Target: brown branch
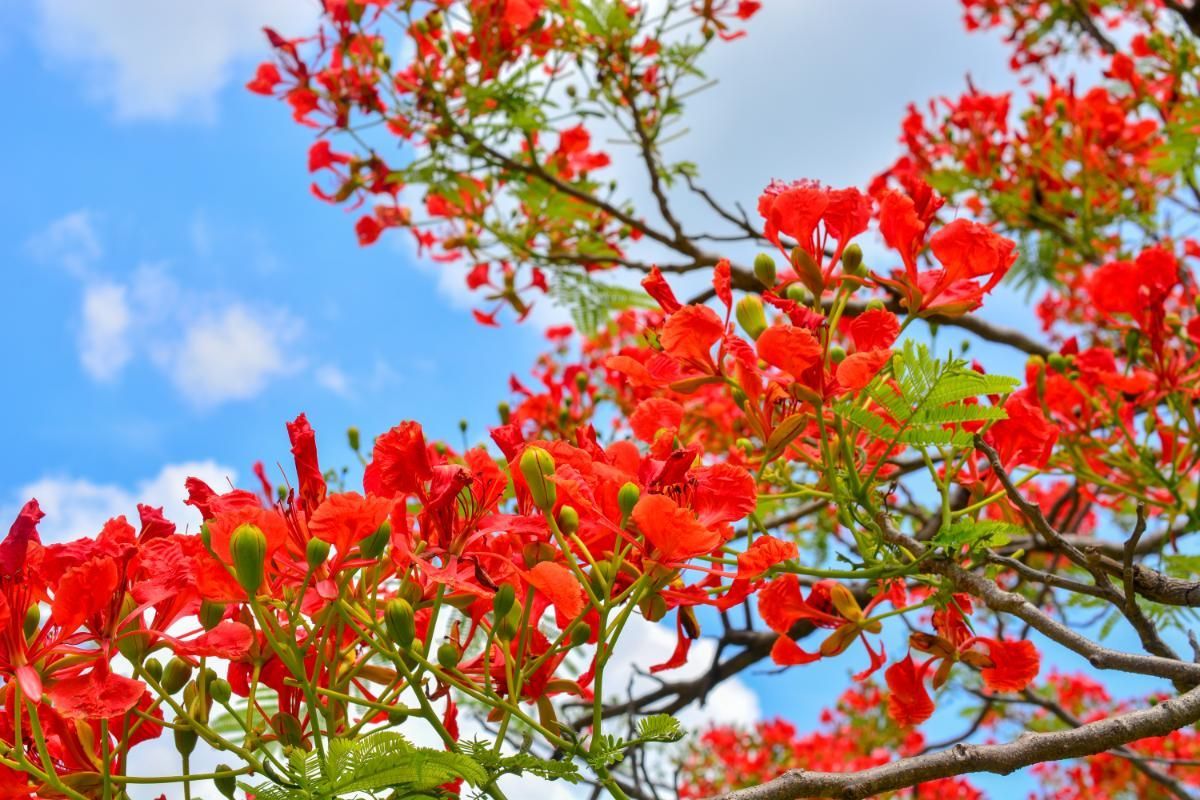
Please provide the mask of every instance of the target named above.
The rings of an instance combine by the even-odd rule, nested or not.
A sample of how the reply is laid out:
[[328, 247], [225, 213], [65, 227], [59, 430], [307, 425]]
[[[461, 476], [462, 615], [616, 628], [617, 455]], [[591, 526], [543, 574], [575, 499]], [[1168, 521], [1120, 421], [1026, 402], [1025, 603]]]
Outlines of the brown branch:
[[980, 772], [1004, 775], [1037, 763], [1090, 756], [1145, 738], [1165, 735], [1200, 720], [1200, 687], [1155, 706], [1084, 725], [1070, 730], [1045, 733], [1025, 733], [1012, 742], [990, 745], [960, 745], [935, 753], [907, 758], [888, 764], [852, 773], [828, 773], [792, 770], [764, 784], [720, 795], [719, 800], [791, 800], [820, 797], [860, 800], [879, 793], [896, 790], [947, 777]]

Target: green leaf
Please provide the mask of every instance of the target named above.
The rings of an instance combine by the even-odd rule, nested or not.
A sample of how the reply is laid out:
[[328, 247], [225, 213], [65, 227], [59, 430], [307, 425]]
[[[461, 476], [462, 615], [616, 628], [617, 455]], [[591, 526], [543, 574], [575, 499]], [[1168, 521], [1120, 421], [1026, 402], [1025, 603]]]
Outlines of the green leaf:
[[992, 547], [1005, 545], [1015, 536], [1022, 534], [1025, 530], [1020, 526], [1005, 522], [993, 520], [978, 521], [964, 518], [960, 518], [948, 526], [941, 528], [930, 542], [936, 546], [954, 550], [965, 546], [983, 542]]

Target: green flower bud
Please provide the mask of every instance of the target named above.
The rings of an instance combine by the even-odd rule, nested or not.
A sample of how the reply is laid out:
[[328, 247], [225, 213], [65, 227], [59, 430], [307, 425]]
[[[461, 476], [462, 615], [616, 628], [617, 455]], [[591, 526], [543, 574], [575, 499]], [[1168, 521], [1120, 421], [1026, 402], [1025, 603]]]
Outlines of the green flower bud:
[[261, 529], [254, 525], [243, 524], [234, 531], [230, 540], [230, 552], [233, 562], [235, 574], [239, 583], [249, 595], [256, 595], [263, 582], [266, 553], [266, 538]]
[[176, 724], [183, 726], [174, 730], [174, 741], [176, 750], [183, 756], [188, 756], [194, 751], [198, 737], [196, 731], [191, 728], [186, 726], [187, 721], [182, 718], [176, 718]]
[[810, 304], [812, 297], [812, 293], [808, 291], [804, 285], [800, 283], [792, 283], [787, 286], [786, 293], [787, 299], [805, 305]]
[[759, 253], [755, 258], [753, 264], [753, 268], [755, 275], [762, 284], [768, 288], [773, 288], [777, 282], [777, 273], [775, 261], [772, 256], [766, 253]]
[[1069, 363], [1065, 357], [1058, 353], [1053, 353], [1048, 356], [1047, 361], [1051, 368], [1059, 372], [1064, 372], [1067, 368]]
[[392, 527], [389, 520], [385, 520], [375, 532], [362, 540], [359, 544], [360, 551], [365, 558], [376, 559], [382, 554], [391, 537]]
[[200, 539], [205, 548], [211, 550], [211, 530], [207, 522], [202, 522], [199, 532]]
[[[222, 795], [230, 800], [234, 800], [235, 794], [237, 787], [236, 777], [232, 775], [226, 775], [219, 777], [213, 778], [213, 783], [215, 787]], [[215, 770], [217, 773], [232, 772], [232, 768], [224, 764], [218, 764]]]
[[143, 663], [143, 668], [150, 678], [156, 682], [161, 682], [163, 671], [162, 663], [156, 658], [149, 658]]
[[578, 647], [586, 643], [590, 640], [592, 631], [589, 625], [585, 623], [578, 623], [572, 630], [570, 636], [570, 643], [572, 647]]
[[506, 402], [503, 401], [498, 404], [498, 414], [502, 424], [508, 424], [511, 417], [511, 410], [510, 405]]
[[589, 384], [589, 375], [585, 372], [581, 371], [576, 373], [574, 379], [577, 389], [581, 392], [585, 391]]
[[813, 296], [819, 297], [824, 289], [824, 278], [820, 267], [811, 255], [800, 246], [792, 249], [791, 258], [792, 265], [801, 281], [810, 291]]
[[627, 521], [631, 514], [640, 497], [640, 489], [634, 482], [627, 482], [620, 489], [618, 495], [618, 504], [622, 517], [622, 524]]
[[399, 725], [405, 722], [410, 716], [408, 709], [400, 708], [395, 708], [388, 711], [387, 716], [388, 720], [391, 725]]
[[531, 568], [537, 564], [546, 561], [553, 561], [558, 551], [550, 544], [546, 542], [531, 542], [523, 546], [522, 551], [523, 560], [527, 568]]
[[555, 462], [550, 453], [540, 447], [530, 446], [525, 449], [519, 460], [519, 467], [535, 505], [544, 512], [550, 510], [556, 502], [556, 486], [548, 479], [555, 473]]
[[205, 630], [211, 630], [223, 619], [226, 608], [225, 604], [207, 600], [202, 600], [198, 614], [199, 621]]
[[351, 450], [355, 452], [358, 452], [360, 448], [360, 432], [358, 428], [354, 426], [350, 426], [346, 431], [348, 444]]
[[313, 537], [306, 545], [306, 562], [309, 568], [314, 570], [324, 563], [328, 557], [330, 550], [330, 544], [324, 540]]
[[863, 264], [863, 253], [861, 247], [856, 243], [852, 243], [845, 248], [841, 259], [844, 271], [849, 274], [861, 277], [866, 275], [867, 271]]
[[437, 661], [444, 669], [451, 670], [456, 668], [461, 659], [462, 653], [461, 648], [453, 642], [449, 641], [445, 641], [438, 647], [437, 654]]
[[208, 695], [215, 701], [223, 705], [229, 702], [231, 698], [231, 686], [227, 680], [217, 678], [210, 681], [208, 688]]
[[515, 590], [511, 584], [503, 584], [496, 592], [492, 600], [492, 605], [494, 617], [498, 620], [506, 616], [513, 605], [515, 601]]
[[741, 437], [735, 441], [735, 446], [739, 449], [748, 454], [752, 452], [754, 448], [753, 442], [749, 438]]
[[844, 348], [838, 345], [834, 345], [829, 348], [830, 360], [835, 364], [840, 364], [845, 359], [847, 354]]
[[161, 683], [168, 694], [173, 695], [179, 692], [190, 680], [192, 673], [192, 668], [188, 663], [177, 657], [172, 657], [168, 662], [164, 671]]
[[502, 641], [510, 641], [515, 638], [520, 624], [521, 614], [521, 610], [519, 606], [514, 605], [495, 626], [496, 637]]
[[768, 328], [761, 300], [755, 295], [747, 295], [739, 300], [735, 307], [735, 313], [737, 321], [742, 328], [752, 339], [756, 340]]
[[23, 633], [27, 639], [31, 638], [36, 632], [40, 624], [41, 614], [40, 604], [32, 603], [26, 610], [23, 623]]
[[415, 615], [412, 606], [405, 600], [398, 598], [394, 598], [385, 603], [384, 616], [385, 627], [394, 644], [405, 650], [409, 649], [415, 637]]
[[879, 310], [881, 311], [887, 309], [885, 304], [880, 298], [874, 298], [867, 302], [866, 307], [867, 310]]
[[578, 512], [571, 506], [567, 505], [562, 507], [559, 512], [557, 519], [558, 526], [565, 535], [572, 535], [578, 530], [580, 522]]

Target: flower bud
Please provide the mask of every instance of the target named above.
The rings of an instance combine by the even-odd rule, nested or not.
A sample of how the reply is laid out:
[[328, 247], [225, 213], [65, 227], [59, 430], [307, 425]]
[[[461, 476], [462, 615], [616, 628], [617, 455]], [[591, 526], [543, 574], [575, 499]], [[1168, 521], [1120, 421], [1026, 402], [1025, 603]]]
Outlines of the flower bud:
[[405, 600], [398, 598], [394, 598], [385, 603], [384, 616], [385, 626], [389, 636], [398, 647], [405, 650], [409, 649], [415, 637], [415, 616], [412, 606]]
[[192, 674], [192, 668], [188, 663], [177, 657], [172, 657], [167, 664], [162, 677], [162, 685], [168, 694], [173, 695], [183, 689], [190, 679]]
[[553, 561], [558, 552], [552, 545], [547, 542], [530, 542], [523, 546], [522, 551], [523, 560], [527, 568], [531, 568], [537, 564], [546, 561]]
[[801, 281], [811, 292], [814, 296], [819, 297], [824, 289], [824, 278], [820, 267], [810, 253], [799, 246], [792, 250], [791, 257], [792, 265]]
[[841, 258], [843, 269], [845, 273], [861, 277], [865, 275], [867, 271], [863, 264], [863, 253], [861, 247], [856, 243], [852, 243], [845, 248]]
[[571, 535], [577, 532], [580, 523], [578, 512], [571, 506], [565, 505], [560, 510], [557, 516], [557, 523], [562, 532], [567, 535]]
[[231, 686], [229, 682], [221, 678], [217, 678], [210, 681], [208, 688], [208, 695], [215, 701], [223, 705], [229, 702], [231, 698]]
[[762, 284], [768, 288], [773, 288], [777, 282], [777, 272], [775, 262], [771, 255], [764, 253], [759, 253], [755, 258], [753, 264], [753, 268], [755, 275]]
[[622, 524], [627, 521], [640, 497], [640, 489], [634, 482], [626, 482], [620, 489], [618, 493], [618, 504], [622, 517]]
[[362, 540], [359, 544], [360, 553], [366, 558], [371, 559], [379, 558], [390, 539], [392, 531], [390, 520], [385, 520], [375, 532]]
[[747, 454], [750, 454], [754, 448], [753, 442], [749, 438], [741, 437], [735, 441], [735, 446]]
[[867, 302], [866, 307], [868, 311], [878, 310], [881, 311], [887, 309], [885, 304], [880, 298], [874, 298]]
[[535, 505], [543, 511], [547, 511], [553, 507], [556, 501], [556, 486], [548, 479], [555, 473], [555, 462], [550, 453], [540, 447], [530, 446], [525, 449], [519, 460], [519, 467], [529, 490], [530, 495]]
[[812, 293], [808, 291], [802, 283], [792, 283], [787, 286], [785, 294], [788, 300], [804, 305], [810, 304], [812, 297]]
[[449, 641], [445, 641], [439, 647], [436, 654], [438, 663], [445, 669], [450, 670], [456, 668], [461, 659], [462, 653], [461, 648], [453, 642]]
[[574, 380], [576, 387], [580, 392], [584, 392], [587, 388], [590, 380], [588, 374], [582, 371], [580, 371], [575, 374]]
[[511, 641], [516, 635], [520, 623], [521, 611], [519, 607], [514, 605], [504, 617], [495, 625], [496, 637], [502, 641]]
[[1062, 355], [1058, 353], [1052, 353], [1047, 357], [1047, 362], [1051, 368], [1059, 372], [1064, 372], [1068, 365], [1067, 359]]
[[761, 300], [756, 295], [747, 295], [739, 300], [735, 308], [736, 319], [741, 327], [752, 339], [756, 340], [768, 328]]
[[388, 722], [392, 725], [399, 725], [405, 722], [410, 717], [410, 713], [407, 709], [401, 708], [392, 708], [387, 714]]
[[347, 439], [350, 449], [355, 452], [359, 451], [361, 442], [360, 439], [360, 432], [358, 428], [354, 426], [349, 426], [346, 431]]
[[834, 345], [829, 348], [829, 353], [832, 364], [840, 364], [846, 357], [846, 352], [844, 348], [838, 345]]
[[264, 580], [264, 566], [266, 555], [266, 538], [261, 529], [254, 525], [244, 524], [236, 529], [231, 536], [229, 548], [238, 582], [249, 595], [256, 595]]
[[198, 737], [196, 731], [187, 725], [187, 720], [180, 718], [176, 718], [175, 723], [180, 726], [174, 730], [174, 741], [176, 750], [184, 757], [188, 756], [194, 751]]
[[570, 643], [571, 647], [578, 647], [586, 643], [590, 640], [592, 632], [590, 626], [585, 623], [578, 623], [572, 630], [570, 636]]
[[224, 617], [226, 606], [222, 603], [206, 600], [202, 600], [198, 614], [199, 621], [205, 630], [210, 630], [216, 626]]
[[23, 623], [23, 632], [26, 639], [31, 638], [37, 631], [40, 624], [41, 616], [40, 604], [32, 603], [26, 610]]
[[[235, 776], [231, 775], [223, 775], [212, 779], [215, 787], [222, 795], [230, 800], [234, 800], [237, 784]], [[218, 764], [215, 770], [218, 773], [233, 772], [232, 768], [224, 764]]]
[[306, 562], [310, 570], [314, 570], [324, 563], [328, 557], [330, 550], [330, 544], [324, 540], [313, 537], [306, 545]]
[[515, 601], [515, 590], [511, 584], [503, 584], [496, 592], [492, 600], [493, 614], [497, 620], [506, 616], [513, 605]]
[[150, 678], [156, 682], [160, 682], [163, 675], [163, 667], [160, 661], [156, 658], [149, 658], [144, 663], [143, 668]]
[[503, 401], [498, 404], [498, 415], [502, 424], [508, 425], [511, 417], [511, 406], [506, 402]]

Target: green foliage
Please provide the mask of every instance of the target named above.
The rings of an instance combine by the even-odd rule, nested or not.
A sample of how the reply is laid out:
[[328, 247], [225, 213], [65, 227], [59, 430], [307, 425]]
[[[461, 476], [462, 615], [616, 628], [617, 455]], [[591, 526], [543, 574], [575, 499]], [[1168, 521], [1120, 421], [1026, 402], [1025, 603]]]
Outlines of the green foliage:
[[528, 752], [521, 752], [511, 755], [502, 755], [495, 752], [491, 742], [474, 741], [460, 745], [461, 752], [482, 766], [494, 777], [510, 774], [517, 775], [530, 774], [546, 780], [565, 780], [571, 783], [577, 783], [582, 779], [577, 766], [573, 761], [565, 759], [561, 760], [544, 759]]
[[654, 308], [654, 303], [643, 292], [594, 280], [585, 273], [578, 274], [567, 271], [555, 272], [551, 288], [551, 295], [555, 301], [569, 309], [573, 322], [580, 333], [586, 336], [594, 335], [610, 318], [613, 312], [630, 308]]
[[355, 794], [397, 790], [404, 796], [417, 796], [433, 793], [444, 784], [460, 779], [473, 786], [483, 786], [490, 780], [487, 770], [468, 756], [457, 753], [414, 747], [398, 732], [378, 731], [357, 740], [335, 739], [328, 740], [328, 753], [324, 765], [316, 753], [308, 754], [293, 750], [289, 757], [292, 786], [267, 783], [255, 787], [241, 786], [261, 800], [333, 800]]
[[990, 547], [1002, 546], [1008, 543], [1013, 536], [1021, 534], [1024, 530], [1021, 526], [997, 520], [974, 520], [960, 517], [950, 525], [940, 529], [931, 541], [933, 545], [953, 550], [966, 546], [973, 546], [978, 543], [983, 543]]
[[964, 423], [986, 423], [1005, 418], [1004, 410], [998, 406], [969, 402], [983, 395], [1002, 395], [1010, 393], [1019, 382], [1014, 378], [977, 373], [963, 359], [951, 358], [940, 360], [932, 356], [927, 346], [908, 340], [892, 360], [893, 383], [878, 381], [868, 389], [868, 396], [878, 405], [879, 411], [847, 401], [837, 410], [855, 425], [892, 444], [901, 444], [920, 448], [934, 446], [969, 447], [973, 440], [973, 433], [963, 427]]
[[648, 743], [668, 743], [680, 741], [686, 735], [678, 720], [666, 714], [656, 714], [640, 719], [637, 728], [637, 736], [629, 741], [613, 735], [603, 735], [596, 739], [591, 749], [582, 755], [593, 768], [602, 769], [621, 761], [629, 749]]

